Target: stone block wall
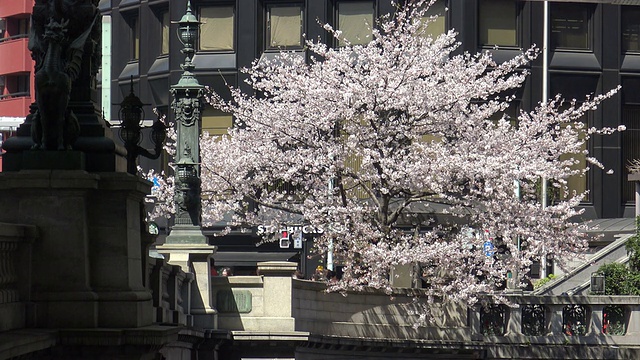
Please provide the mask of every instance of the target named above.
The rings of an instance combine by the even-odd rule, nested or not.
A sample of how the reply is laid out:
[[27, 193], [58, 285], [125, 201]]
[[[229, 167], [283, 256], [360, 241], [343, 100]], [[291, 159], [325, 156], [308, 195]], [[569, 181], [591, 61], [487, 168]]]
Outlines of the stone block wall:
[[294, 319], [292, 315], [292, 275], [296, 269], [296, 264], [287, 262], [264, 262], [258, 264], [258, 276], [211, 277], [213, 306], [218, 310], [217, 323], [217, 329], [235, 331], [249, 331], [267, 333], [281, 333], [294, 331]]
[[459, 306], [442, 307], [437, 305], [430, 305], [434, 321], [427, 326], [418, 326], [423, 309], [424, 303], [416, 300], [412, 289], [399, 289], [391, 296], [372, 289], [357, 293], [327, 293], [325, 284], [301, 280], [295, 280], [294, 287], [293, 313], [296, 320], [296, 330], [330, 336], [338, 336], [383, 339], [423, 339], [456, 340], [461, 341], [470, 338], [466, 308]]
[[32, 226], [0, 223], [0, 332], [9, 330], [22, 328], [27, 325], [27, 303], [30, 299], [31, 269], [31, 245], [35, 240], [37, 236], [36, 228]]

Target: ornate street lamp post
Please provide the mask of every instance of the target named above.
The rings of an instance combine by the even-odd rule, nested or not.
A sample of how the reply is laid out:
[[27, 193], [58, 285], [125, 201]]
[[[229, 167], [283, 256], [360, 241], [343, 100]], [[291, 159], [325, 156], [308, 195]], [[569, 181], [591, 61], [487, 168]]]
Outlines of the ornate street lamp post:
[[[203, 235], [200, 225], [200, 201], [201, 197], [199, 157], [199, 142], [201, 115], [203, 104], [204, 86], [200, 85], [192, 72], [194, 68], [192, 60], [200, 23], [192, 13], [190, 1], [188, 1], [186, 13], [178, 23], [178, 36], [184, 47], [182, 52], [187, 57], [181, 67], [184, 71], [178, 83], [169, 89], [174, 98], [171, 105], [175, 112], [175, 121], [177, 135], [175, 161], [175, 193], [174, 200], [176, 211], [174, 225], [164, 244], [157, 247], [158, 252], [166, 256], [170, 264], [181, 266], [183, 270], [195, 273], [195, 284], [192, 288], [192, 298], [201, 299], [198, 303], [192, 304], [191, 313], [201, 315], [197, 317], [202, 323], [194, 326], [206, 327], [215, 322], [217, 311], [212, 305], [210, 267], [209, 262], [217, 247], [208, 244], [207, 238]], [[205, 289], [207, 295], [200, 294], [199, 290]]]
[[141, 125], [144, 118], [143, 104], [139, 98], [133, 93], [133, 80], [132, 78], [130, 94], [126, 96], [120, 104], [120, 110], [121, 128], [119, 133], [127, 151], [127, 172], [133, 174], [137, 174], [137, 157], [142, 156], [152, 159], [157, 159], [162, 152], [162, 147], [166, 138], [166, 128], [160, 119], [156, 119], [151, 127], [152, 131], [151, 136], [151, 140], [154, 144], [154, 148], [152, 152], [138, 145], [142, 139], [141, 133], [143, 129], [150, 128]]
[[200, 133], [201, 114], [203, 107], [204, 86], [199, 84], [192, 72], [195, 67], [192, 61], [200, 23], [192, 13], [190, 0], [188, 1], [186, 14], [178, 22], [178, 36], [184, 47], [181, 51], [185, 56], [185, 60], [181, 67], [184, 71], [178, 83], [172, 86], [170, 91], [174, 98], [172, 104], [174, 110], [177, 136], [175, 161], [176, 165], [175, 203], [176, 205], [175, 224], [167, 241], [185, 243], [208, 243], [200, 228], [200, 203], [201, 199], [199, 139]]

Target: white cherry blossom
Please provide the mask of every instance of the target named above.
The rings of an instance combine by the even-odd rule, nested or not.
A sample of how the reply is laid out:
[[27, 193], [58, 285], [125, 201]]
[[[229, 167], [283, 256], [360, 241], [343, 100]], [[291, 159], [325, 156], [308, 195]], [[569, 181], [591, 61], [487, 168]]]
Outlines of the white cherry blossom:
[[[380, 19], [369, 44], [334, 48], [318, 42], [307, 41], [308, 60], [284, 51], [274, 60], [261, 60], [245, 71], [255, 94], [246, 94], [234, 87], [229, 102], [212, 93], [209, 101], [216, 108], [233, 114], [235, 125], [226, 136], [201, 138], [203, 202], [203, 220], [206, 225], [224, 221], [231, 227], [266, 225], [306, 224], [325, 230], [314, 240], [318, 251], [325, 254], [331, 249], [336, 262], [344, 266], [344, 277], [333, 290], [373, 287], [391, 291], [389, 275], [393, 266], [420, 263], [428, 297], [473, 304], [484, 294], [499, 296], [497, 289], [510, 272], [519, 282], [534, 259], [550, 253], [559, 262], [583, 250], [587, 244], [582, 225], [571, 220], [581, 213], [575, 209], [586, 194], [570, 192], [566, 181], [571, 176], [584, 176], [586, 168], [576, 168], [579, 160], [562, 154], [582, 154], [589, 137], [613, 132], [617, 129], [589, 129], [578, 120], [618, 89], [565, 106], [559, 96], [511, 119], [503, 114], [515, 99], [510, 94], [527, 80], [526, 67], [538, 52], [533, 47], [505, 63], [496, 63], [488, 51], [476, 54], [458, 53], [459, 44], [453, 31], [435, 37], [425, 36], [425, 25], [434, 19], [424, 16], [428, 1], [414, 0], [400, 6], [396, 14]], [[548, 179], [553, 189], [561, 194], [560, 199], [543, 209], [539, 196], [541, 179]], [[482, 246], [490, 240], [496, 252], [487, 254]], [[337, 38], [342, 35], [328, 24], [323, 27]], [[601, 167], [597, 159], [588, 157], [589, 162]], [[520, 197], [514, 195], [517, 183]]]

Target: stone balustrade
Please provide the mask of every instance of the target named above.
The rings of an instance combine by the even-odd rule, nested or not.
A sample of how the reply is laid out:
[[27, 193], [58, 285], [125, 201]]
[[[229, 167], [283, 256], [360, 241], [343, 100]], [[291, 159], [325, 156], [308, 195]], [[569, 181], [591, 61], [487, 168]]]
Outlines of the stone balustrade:
[[149, 289], [152, 293], [153, 305], [156, 312], [155, 317], [155, 323], [188, 325], [189, 326], [193, 325], [193, 317], [190, 312], [191, 308], [191, 286], [195, 276], [191, 273], [186, 273], [177, 265], [171, 265], [161, 258], [150, 258], [148, 263], [150, 279], [149, 284]]
[[27, 311], [26, 304], [30, 299], [31, 250], [31, 245], [38, 235], [34, 226], [16, 225], [0, 223], [0, 331], [22, 328], [27, 325]]
[[[503, 315], [495, 317], [488, 316], [483, 322], [483, 314], [488, 313], [479, 307], [474, 311], [470, 324], [479, 337], [489, 338], [493, 341], [508, 341], [512, 342], [527, 337], [526, 342], [539, 341], [546, 343], [552, 342], [609, 343], [614, 342], [618, 344], [637, 344], [640, 340], [637, 335], [640, 335], [640, 296], [609, 296], [601, 295], [579, 296], [535, 296], [523, 295], [509, 297], [515, 303], [514, 307], [501, 306], [495, 310]], [[502, 324], [491, 325], [491, 319], [504, 319]], [[533, 316], [529, 314], [534, 307], [538, 309]]]

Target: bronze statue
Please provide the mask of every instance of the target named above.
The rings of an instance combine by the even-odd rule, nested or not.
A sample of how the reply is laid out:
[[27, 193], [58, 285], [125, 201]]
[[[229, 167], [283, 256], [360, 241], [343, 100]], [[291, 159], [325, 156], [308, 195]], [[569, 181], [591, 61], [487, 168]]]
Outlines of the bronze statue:
[[36, 63], [35, 81], [37, 110], [33, 116], [33, 124], [31, 130], [35, 149], [58, 150], [70, 149], [80, 134], [80, 128], [76, 116], [68, 107], [73, 83], [78, 77], [82, 68], [82, 59], [86, 44], [99, 14], [94, 6], [81, 6], [85, 5], [94, 5], [93, 1], [81, 0], [37, 0], [32, 18], [32, 27], [29, 40], [29, 48]]

